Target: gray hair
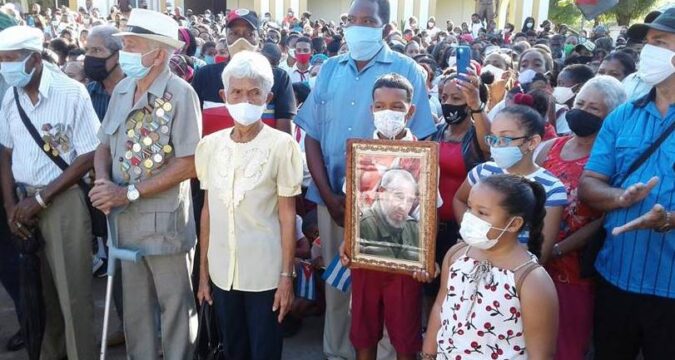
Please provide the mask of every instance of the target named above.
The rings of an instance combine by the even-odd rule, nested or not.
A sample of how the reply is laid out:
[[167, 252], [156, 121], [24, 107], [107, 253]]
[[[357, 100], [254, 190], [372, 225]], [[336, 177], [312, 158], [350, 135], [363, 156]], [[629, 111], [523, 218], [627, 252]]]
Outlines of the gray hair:
[[384, 173], [380, 182], [380, 187], [387, 189], [391, 189], [392, 185], [398, 184], [402, 181], [408, 182], [414, 186], [416, 195], [418, 192], [418, 185], [412, 174], [408, 171], [404, 169], [398, 168], [394, 168], [388, 170]]
[[235, 78], [239, 79], [246, 78], [252, 79], [258, 82], [263, 93], [267, 94], [271, 91], [274, 81], [272, 69], [268, 60], [260, 53], [249, 51], [242, 51], [235, 54], [225, 68], [221, 77], [225, 92], [229, 89], [230, 79]]
[[112, 26], [108, 25], [93, 26], [89, 32], [88, 38], [97, 37], [103, 40], [104, 47], [109, 50], [113, 53], [118, 51], [122, 49], [122, 42], [120, 38], [112, 35], [119, 32], [119, 30]]
[[627, 96], [624, 88], [621, 82], [612, 76], [604, 75], [599, 75], [587, 81], [581, 88], [578, 95], [578, 96], [589, 90], [595, 90], [602, 94], [603, 100], [608, 109], [608, 113], [612, 112], [612, 111], [627, 100]]

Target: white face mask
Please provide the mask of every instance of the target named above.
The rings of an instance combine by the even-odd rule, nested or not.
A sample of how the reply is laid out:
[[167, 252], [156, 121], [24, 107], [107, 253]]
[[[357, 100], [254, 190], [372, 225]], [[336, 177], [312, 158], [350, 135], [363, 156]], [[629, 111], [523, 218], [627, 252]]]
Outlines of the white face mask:
[[246, 102], [235, 104], [225, 103], [229, 113], [236, 122], [244, 126], [248, 126], [252, 124], [261, 119], [262, 115], [266, 108], [266, 104], [260, 105], [256, 105]]
[[[470, 246], [485, 250], [492, 248], [496, 245], [503, 234], [504, 234], [515, 218], [511, 219], [505, 228], [502, 229], [494, 227], [488, 222], [467, 211], [464, 215], [459, 232], [463, 240]], [[487, 235], [491, 228], [502, 231], [496, 239], [489, 239]]]
[[488, 64], [482, 68], [481, 72], [489, 72], [493, 74], [495, 79], [495, 81], [502, 79], [502, 76], [505, 71], [491, 64]]
[[675, 73], [675, 65], [673, 65], [673, 57], [675, 56], [675, 52], [667, 49], [648, 44], [646, 44], [643, 48], [640, 55], [640, 60], [638, 74], [641, 79], [647, 84], [651, 86], [657, 85], [664, 81], [674, 73]]
[[406, 113], [392, 110], [381, 110], [373, 113], [375, 128], [384, 138], [393, 139], [404, 129], [406, 120], [405, 117]]
[[525, 70], [520, 72], [518, 79], [518, 82], [522, 85], [528, 84], [531, 83], [537, 73], [533, 70], [531, 69], [527, 69]]
[[552, 95], [554, 98], [557, 104], [565, 104], [571, 99], [575, 96], [575, 94], [571, 87], [565, 87], [559, 86], [554, 88]]

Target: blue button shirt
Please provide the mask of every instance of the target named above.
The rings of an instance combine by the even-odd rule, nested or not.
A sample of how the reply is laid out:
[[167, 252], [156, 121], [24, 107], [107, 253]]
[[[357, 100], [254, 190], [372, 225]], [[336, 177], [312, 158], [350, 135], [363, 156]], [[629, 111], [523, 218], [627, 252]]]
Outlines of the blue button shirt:
[[655, 92], [653, 90], [649, 95], [633, 103], [627, 103], [618, 108], [607, 117], [593, 147], [586, 169], [610, 177], [609, 183], [614, 187], [624, 188], [639, 182], [647, 182], [652, 176], [658, 176], [661, 180], [645, 199], [626, 209], [616, 209], [607, 213], [604, 224], [607, 234], [606, 240], [597, 258], [595, 265], [600, 274], [609, 282], [625, 291], [671, 298], [675, 298], [675, 233], [658, 233], [652, 230], [639, 230], [613, 236], [611, 230], [632, 220], [647, 212], [657, 203], [663, 205], [666, 210], [673, 211], [675, 203], [675, 136], [671, 133], [656, 151], [645, 162], [642, 166], [621, 183], [619, 182], [635, 159], [641, 155], [667, 128], [675, 119], [675, 105], [671, 105], [664, 119], [654, 103]]
[[[306, 131], [307, 135], [320, 143], [330, 185], [334, 193], [340, 193], [345, 176], [346, 156], [346, 141], [351, 138], [359, 138], [370, 139], [375, 129], [371, 110], [373, 85], [378, 78], [387, 73], [397, 73], [407, 78], [414, 87], [413, 103], [417, 106], [415, 113], [407, 125], [418, 139], [423, 139], [436, 131], [431, 112], [424, 77], [418, 65], [411, 59], [392, 51], [385, 44], [381, 51], [359, 72], [353, 59], [347, 54], [331, 58], [323, 64], [313, 89], [295, 119], [295, 123]], [[317, 186], [313, 182], [308, 190], [307, 199], [323, 205]]]
[[106, 92], [101, 82], [93, 81], [87, 84], [87, 89], [89, 93], [92, 103], [94, 109], [100, 121], [104, 119], [111, 97], [111, 95]]

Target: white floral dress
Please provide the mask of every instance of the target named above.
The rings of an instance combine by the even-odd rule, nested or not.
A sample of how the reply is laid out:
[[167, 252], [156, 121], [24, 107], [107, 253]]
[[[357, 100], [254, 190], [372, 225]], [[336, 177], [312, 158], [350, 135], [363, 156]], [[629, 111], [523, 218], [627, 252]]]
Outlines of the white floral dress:
[[524, 336], [520, 302], [516, 289], [515, 273], [529, 265], [536, 265], [536, 259], [531, 259], [512, 271], [492, 266], [489, 262], [476, 260], [468, 256], [469, 245], [464, 253], [449, 268], [448, 289], [447, 296], [443, 303], [440, 316], [441, 326], [437, 335], [438, 359], [464, 360], [471, 359], [527, 359]]

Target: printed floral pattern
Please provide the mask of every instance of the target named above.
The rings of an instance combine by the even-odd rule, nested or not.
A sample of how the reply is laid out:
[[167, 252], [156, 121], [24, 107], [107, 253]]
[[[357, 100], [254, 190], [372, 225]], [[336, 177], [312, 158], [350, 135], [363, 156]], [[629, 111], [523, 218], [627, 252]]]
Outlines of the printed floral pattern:
[[520, 302], [515, 289], [515, 277], [513, 272], [495, 267], [487, 262], [480, 262], [465, 255], [456, 260], [449, 269], [448, 292], [441, 310], [441, 326], [437, 338], [439, 359], [463, 360], [474, 359], [526, 359], [525, 345]]

